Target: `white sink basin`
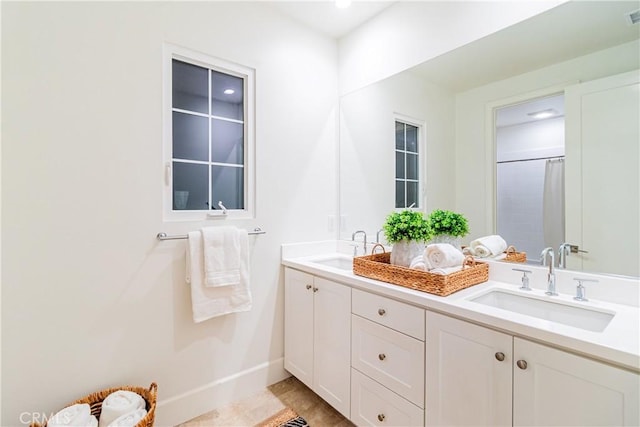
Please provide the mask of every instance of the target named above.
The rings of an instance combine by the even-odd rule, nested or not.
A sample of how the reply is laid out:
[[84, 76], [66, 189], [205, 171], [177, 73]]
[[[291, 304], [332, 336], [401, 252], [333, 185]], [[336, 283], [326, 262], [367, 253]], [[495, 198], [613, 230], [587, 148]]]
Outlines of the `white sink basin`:
[[493, 290], [485, 294], [469, 299], [473, 302], [512, 312], [567, 325], [594, 332], [602, 332], [614, 317], [615, 313], [561, 303], [535, 297], [512, 293], [502, 290]]
[[340, 256], [338, 257], [334, 257], [321, 259], [311, 260], [311, 262], [325, 266], [345, 270], [351, 271], [353, 267], [353, 262], [352, 258], [344, 256]]

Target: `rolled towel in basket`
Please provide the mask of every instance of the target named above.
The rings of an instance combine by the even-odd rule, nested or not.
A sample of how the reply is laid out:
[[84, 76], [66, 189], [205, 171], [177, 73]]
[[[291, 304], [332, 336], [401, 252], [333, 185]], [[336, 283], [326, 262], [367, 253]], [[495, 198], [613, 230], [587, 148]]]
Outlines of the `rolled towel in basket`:
[[422, 255], [415, 257], [411, 262], [409, 268], [411, 269], [422, 270], [422, 271], [426, 270], [426, 266], [424, 261], [424, 257]]
[[470, 246], [475, 256], [481, 258], [494, 257], [503, 253], [507, 248], [507, 243], [500, 235], [491, 235], [479, 238], [470, 242]]
[[452, 245], [447, 243], [435, 243], [427, 246], [424, 252], [424, 258], [426, 266], [430, 270], [438, 268], [444, 268], [458, 266], [462, 265], [465, 258], [463, 253]]
[[133, 412], [140, 409], [145, 409], [146, 403], [144, 399], [138, 394], [127, 390], [119, 390], [110, 394], [103, 400], [99, 422], [99, 427], [106, 427], [112, 424], [117, 419], [122, 416]]
[[143, 418], [147, 415], [147, 411], [144, 409], [137, 409], [137, 410], [130, 412], [119, 417], [112, 422], [106, 427], [133, 427], [137, 425], [140, 421]]
[[[47, 421], [47, 427], [90, 427], [98, 424], [96, 419], [91, 414], [90, 404], [83, 403], [85, 404], [75, 404], [67, 407], [58, 412]], [[96, 424], [93, 423], [95, 419]]]
[[457, 272], [462, 270], [464, 268], [461, 266], [455, 266], [453, 267], [437, 268], [429, 271], [430, 273], [437, 274], [445, 275]]

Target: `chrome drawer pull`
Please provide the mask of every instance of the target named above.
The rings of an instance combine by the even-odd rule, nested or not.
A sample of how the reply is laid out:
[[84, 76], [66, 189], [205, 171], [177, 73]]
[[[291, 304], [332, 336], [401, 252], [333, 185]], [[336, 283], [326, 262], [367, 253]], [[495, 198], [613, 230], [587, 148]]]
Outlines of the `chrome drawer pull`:
[[386, 359], [386, 355], [384, 354], [379, 354], [378, 356], [379, 360], [383, 361], [384, 360]]
[[384, 316], [386, 313], [386, 311], [384, 309], [380, 308], [379, 310], [378, 308], [378, 313], [380, 316]]
[[377, 416], [378, 420], [382, 422], [383, 421], [384, 421], [386, 417], [385, 416], [385, 415], [381, 413], [382, 414], [378, 414]]

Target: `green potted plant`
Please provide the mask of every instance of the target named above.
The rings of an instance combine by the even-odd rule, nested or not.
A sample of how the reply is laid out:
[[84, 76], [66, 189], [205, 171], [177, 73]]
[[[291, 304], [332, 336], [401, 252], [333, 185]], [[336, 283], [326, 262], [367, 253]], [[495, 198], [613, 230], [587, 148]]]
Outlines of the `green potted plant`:
[[393, 245], [391, 255], [391, 264], [405, 267], [409, 267], [413, 259], [417, 256], [423, 254], [425, 247], [427, 241], [432, 238], [432, 231], [429, 222], [421, 211], [403, 210], [404, 211], [394, 212], [388, 215], [383, 226], [384, 231], [387, 242]]
[[461, 238], [469, 233], [468, 220], [461, 214], [447, 210], [436, 209], [429, 214], [428, 221], [433, 234], [433, 238], [431, 241], [434, 243], [449, 243], [460, 249], [461, 247]]

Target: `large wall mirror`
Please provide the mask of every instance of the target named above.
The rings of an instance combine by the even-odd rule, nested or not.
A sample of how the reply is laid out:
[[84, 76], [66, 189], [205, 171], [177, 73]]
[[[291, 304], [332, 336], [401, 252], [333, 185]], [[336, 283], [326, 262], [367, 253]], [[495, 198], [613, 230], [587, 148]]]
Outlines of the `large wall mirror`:
[[[396, 208], [396, 121], [403, 116], [418, 125], [420, 160], [418, 206], [427, 213], [436, 208], [457, 210], [468, 217], [471, 228], [470, 239], [497, 232], [499, 217], [509, 214], [498, 201], [499, 187], [519, 176], [518, 154], [511, 148], [498, 147], [497, 138], [514, 131], [495, 128], [500, 110], [542, 100], [561, 102], [554, 118], [546, 123], [557, 133], [558, 122], [562, 122], [566, 146], [558, 149], [555, 139], [536, 149], [550, 160], [562, 158], [565, 189], [564, 241], [589, 252], [568, 254], [566, 269], [640, 277], [638, 253], [640, 237], [639, 181], [640, 155], [638, 99], [638, 70], [640, 66], [640, 24], [631, 25], [624, 17], [638, 8], [638, 2], [595, 1], [591, 2], [569, 2], [413, 68], [343, 96], [340, 101], [340, 192], [341, 238], [351, 238], [351, 231], [363, 229], [373, 236], [380, 229], [386, 216]], [[529, 239], [537, 245], [519, 244], [528, 250], [533, 263], [539, 258], [538, 247], [545, 238], [536, 234]], [[621, 97], [601, 89], [614, 80], [613, 87], [624, 87]], [[521, 227], [530, 234], [543, 232], [526, 223]], [[527, 168], [544, 170], [544, 162], [540, 165], [526, 164]], [[624, 115], [610, 107], [621, 108], [624, 102]], [[589, 129], [576, 125], [590, 122]], [[529, 209], [543, 209], [537, 204]], [[625, 137], [627, 143], [617, 143]]]

